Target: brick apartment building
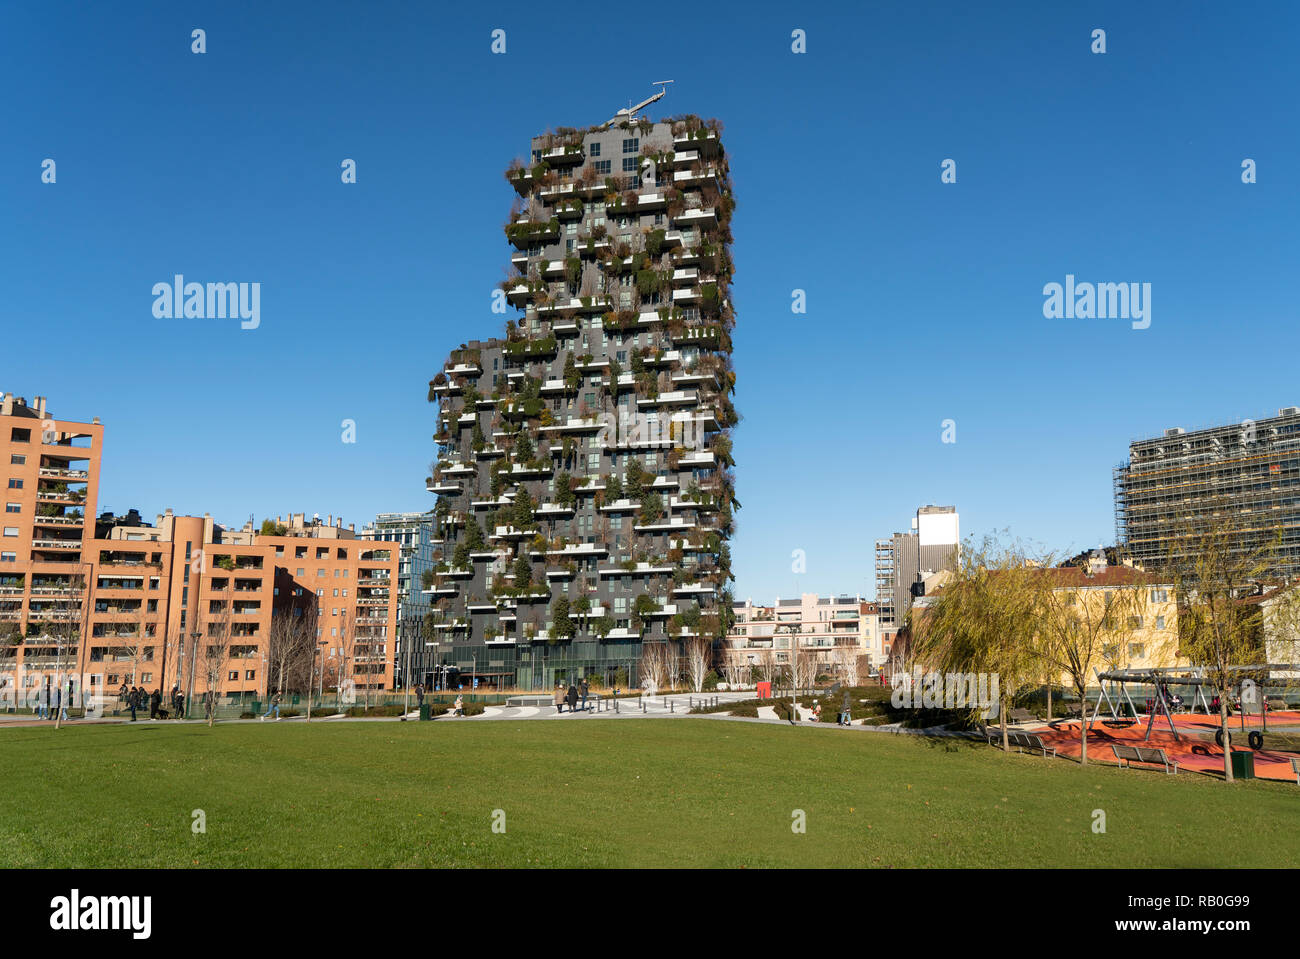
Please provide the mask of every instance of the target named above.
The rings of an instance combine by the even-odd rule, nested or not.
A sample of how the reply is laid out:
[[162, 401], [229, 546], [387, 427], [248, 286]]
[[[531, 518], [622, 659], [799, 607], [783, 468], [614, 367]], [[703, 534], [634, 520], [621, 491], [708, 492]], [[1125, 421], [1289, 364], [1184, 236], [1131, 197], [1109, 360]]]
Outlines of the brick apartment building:
[[274, 616], [314, 615], [325, 676], [345, 674], [361, 688], [387, 688], [392, 682], [391, 638], [396, 628], [397, 596], [388, 586], [398, 568], [394, 550], [359, 538], [352, 527], [303, 521], [301, 513], [266, 536], [251, 527], [230, 531], [208, 517], [180, 516], [167, 509], [152, 526], [135, 516], [96, 518], [103, 425], [54, 419], [39, 396], [32, 405], [6, 392], [0, 407], [0, 460], [5, 472], [5, 510], [0, 538], [0, 688], [29, 689], [49, 684], [59, 673], [93, 676], [93, 683], [114, 691], [121, 683], [168, 690], [174, 685], [200, 696], [213, 684], [221, 695], [264, 696], [268, 690]]

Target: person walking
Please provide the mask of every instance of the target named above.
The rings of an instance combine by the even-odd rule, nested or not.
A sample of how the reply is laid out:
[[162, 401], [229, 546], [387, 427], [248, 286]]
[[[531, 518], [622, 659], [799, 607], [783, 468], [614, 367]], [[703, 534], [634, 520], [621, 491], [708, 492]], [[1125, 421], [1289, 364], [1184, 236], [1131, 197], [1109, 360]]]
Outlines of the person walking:
[[175, 715], [175, 719], [179, 720], [184, 717], [185, 697], [183, 693], [178, 690], [176, 694]]
[[415, 691], [417, 700], [417, 707], [419, 708], [423, 706], [425, 694], [425, 690], [423, 684], [417, 684]]
[[49, 699], [50, 697], [48, 685], [42, 685], [38, 692], [38, 718], [44, 720], [49, 719]]
[[139, 701], [138, 693], [138, 689], [132, 687], [127, 691], [126, 702], [131, 714], [131, 722], [137, 721], [137, 709]]
[[463, 699], [462, 695], [458, 694], [453, 705], [453, 716], [464, 716]]
[[275, 714], [275, 721], [280, 721], [280, 709], [281, 695], [279, 690], [275, 690], [270, 697], [268, 707], [265, 713], [259, 717], [259, 721], [263, 721], [274, 712]]
[[840, 714], [840, 725], [847, 726], [851, 725], [850, 708], [850, 698], [847, 689], [844, 691]]
[[151, 721], [158, 718], [162, 698], [160, 690], [156, 688], [149, 698], [150, 714]]
[[562, 714], [565, 701], [565, 691], [562, 683], [558, 683], [553, 698], [553, 702], [556, 707], [558, 713]]
[[576, 712], [578, 697], [577, 687], [570, 683], [566, 696], [566, 702], [569, 706], [571, 713]]
[[578, 690], [581, 698], [581, 708], [584, 712], [587, 708], [587, 700], [589, 693], [589, 685], [584, 677], [580, 682]]

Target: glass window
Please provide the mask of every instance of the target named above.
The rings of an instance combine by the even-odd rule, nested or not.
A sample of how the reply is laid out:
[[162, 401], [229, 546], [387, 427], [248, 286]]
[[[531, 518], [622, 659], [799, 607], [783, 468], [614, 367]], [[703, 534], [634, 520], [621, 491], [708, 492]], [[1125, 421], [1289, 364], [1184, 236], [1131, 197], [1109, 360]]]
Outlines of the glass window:
[[596, 157], [600, 156], [601, 146], [600, 142], [593, 142], [589, 144], [588, 151], [590, 157]]
[[640, 147], [639, 142], [639, 138], [625, 138], [623, 141], [623, 147], [622, 152], [625, 154], [634, 154], [639, 152]]

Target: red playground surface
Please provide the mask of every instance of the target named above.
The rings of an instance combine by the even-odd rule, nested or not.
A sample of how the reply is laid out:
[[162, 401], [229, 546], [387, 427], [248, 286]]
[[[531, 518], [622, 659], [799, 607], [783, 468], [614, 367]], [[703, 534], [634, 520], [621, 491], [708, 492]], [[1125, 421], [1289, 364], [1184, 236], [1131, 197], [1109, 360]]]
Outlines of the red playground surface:
[[[1176, 714], [1173, 718], [1181, 738], [1176, 742], [1164, 717], [1158, 715], [1149, 740], [1143, 740], [1147, 726], [1147, 716], [1128, 726], [1106, 726], [1101, 718], [1094, 722], [1088, 736], [1089, 762], [1116, 763], [1110, 744], [1145, 745], [1163, 749], [1170, 758], [1178, 761], [1180, 769], [1222, 775], [1224, 751], [1214, 743], [1214, 734], [1218, 727], [1218, 717], [1199, 714]], [[1043, 726], [1032, 731], [1047, 744], [1056, 748], [1058, 755], [1076, 757], [1080, 754], [1080, 721], [1058, 721], [1055, 726]], [[1266, 748], [1254, 752], [1255, 775], [1260, 778], [1295, 782], [1295, 776], [1290, 761], [1297, 753], [1272, 751]], [[1264, 745], [1268, 745], [1270, 731], [1286, 728], [1293, 732], [1300, 724], [1300, 711], [1291, 710], [1268, 713], [1268, 732], [1264, 732]], [[1258, 717], [1248, 717], [1243, 732], [1239, 716], [1233, 715], [1230, 721], [1234, 752], [1246, 750], [1245, 732], [1261, 728]]]

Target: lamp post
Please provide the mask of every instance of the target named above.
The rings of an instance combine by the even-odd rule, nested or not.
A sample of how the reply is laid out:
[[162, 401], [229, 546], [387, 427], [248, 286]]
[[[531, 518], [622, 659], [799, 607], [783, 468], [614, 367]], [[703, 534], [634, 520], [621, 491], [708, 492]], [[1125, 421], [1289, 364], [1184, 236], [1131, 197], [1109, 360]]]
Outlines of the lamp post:
[[[323, 699], [323, 679], [324, 659], [323, 650], [324, 642], [322, 641], [313, 646], [313, 656], [311, 670], [312, 674], [316, 672], [316, 660], [319, 652], [321, 661], [321, 684], [322, 690], [321, 694]], [[311, 717], [312, 698], [311, 691], [311, 677], [309, 673], [309, 680], [307, 690], [306, 722], [311, 722]]]
[[196, 630], [191, 633], [192, 644], [190, 653], [189, 678], [185, 707], [186, 713], [186, 719], [190, 718], [190, 710], [192, 705], [196, 675], [196, 666], [198, 646], [202, 633]]

